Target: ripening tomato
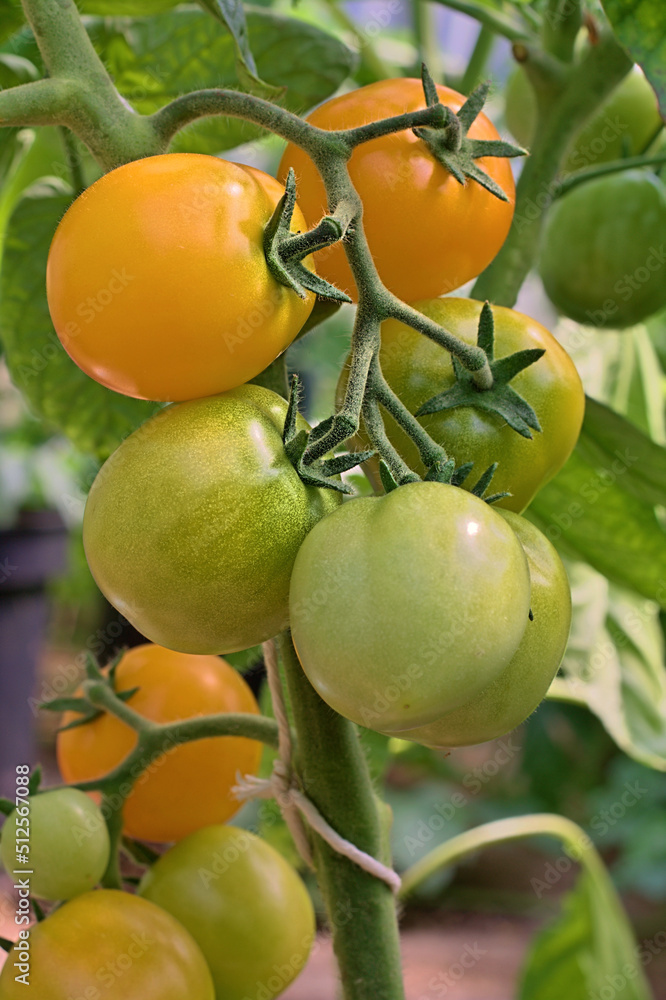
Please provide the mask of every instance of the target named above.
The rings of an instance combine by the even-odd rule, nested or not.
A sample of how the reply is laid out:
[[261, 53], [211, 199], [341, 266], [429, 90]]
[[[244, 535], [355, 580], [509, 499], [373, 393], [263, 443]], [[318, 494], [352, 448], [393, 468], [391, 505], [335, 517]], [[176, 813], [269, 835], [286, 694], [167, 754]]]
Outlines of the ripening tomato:
[[0, 976], [0, 1000], [16, 1000], [27, 997], [37, 1000], [207, 1000], [217, 1000], [212, 979], [202, 952], [188, 931], [169, 913], [147, 900], [117, 890], [97, 890], [77, 897], [51, 913], [46, 919], [30, 928], [28, 939], [20, 938], [8, 955]]
[[[129, 836], [157, 842], [178, 840], [206, 825], [227, 821], [241, 806], [231, 792], [239, 774], [257, 774], [262, 752], [262, 743], [244, 738], [227, 736], [202, 739], [175, 746], [168, 744], [156, 759], [147, 760], [123, 808], [124, 830]], [[222, 712], [259, 712], [255, 698], [241, 675], [221, 658], [178, 653], [156, 645], [148, 644], [129, 649], [118, 663], [115, 676], [117, 691], [140, 688], [127, 702], [136, 712], [155, 722], [164, 723]], [[137, 744], [136, 733], [115, 716], [105, 713], [93, 721], [59, 733], [57, 739], [58, 764], [64, 779], [71, 783], [86, 781], [103, 776], [119, 764]], [[65, 726], [80, 717], [69, 711], [62, 719]]]
[[[305, 485], [286, 456], [281, 438], [288, 404], [274, 392], [248, 384], [221, 395], [174, 405], [159, 412], [127, 438], [102, 467], [90, 491], [84, 516], [83, 539], [90, 569], [104, 595], [144, 636], [167, 647], [193, 653], [221, 653], [242, 650], [273, 637], [286, 626], [288, 619], [288, 587], [293, 563], [302, 540], [317, 520], [342, 502], [339, 492]], [[299, 429], [308, 427], [299, 417]]]
[[[50, 250], [47, 268], [47, 293], [52, 320], [65, 349], [86, 374], [119, 393], [152, 400], [176, 401], [211, 395], [245, 383], [264, 369], [289, 345], [308, 318], [316, 297], [309, 292], [305, 300], [276, 280], [268, 270], [263, 250], [263, 231], [285, 189], [266, 173], [212, 156], [195, 154], [165, 154], [130, 162], [101, 177], [73, 203], [58, 226]], [[298, 231], [305, 229], [303, 216], [296, 207], [291, 226]]]
[[502, 516], [477, 497], [456, 487], [431, 481], [402, 485], [386, 496], [355, 498], [321, 521], [305, 539], [295, 562], [290, 594], [291, 623], [294, 643], [304, 671], [323, 700], [341, 715], [369, 728], [394, 734], [432, 722], [470, 700], [504, 671], [522, 640], [528, 618], [530, 585], [526, 556], [517, 538]]
[[[509, 491], [512, 495], [500, 501], [500, 506], [519, 512], [531, 502], [536, 492], [558, 472], [572, 452], [581, 430], [585, 402], [583, 386], [572, 359], [547, 329], [531, 318], [508, 308], [493, 306], [496, 359], [526, 349], [545, 348], [544, 356], [514, 377], [510, 384], [533, 408], [543, 429], [527, 439], [516, 432], [499, 415], [464, 406], [418, 417], [420, 423], [459, 465], [471, 461], [475, 466], [464, 486], [473, 485], [490, 464], [500, 463], [491, 484], [491, 492]], [[428, 338], [392, 318], [382, 325], [380, 359], [385, 378], [412, 414], [429, 399], [453, 385], [455, 378], [450, 354]], [[448, 297], [414, 303], [415, 308], [467, 343], [476, 343], [482, 303], [471, 299]], [[387, 412], [384, 417], [388, 437], [408, 464], [421, 475], [425, 471], [413, 442]], [[338, 398], [345, 392], [348, 365], [339, 377]], [[362, 428], [360, 438], [367, 445]]]
[[231, 826], [213, 826], [199, 831], [169, 850], [145, 873], [138, 892], [173, 915], [190, 933], [200, 947], [211, 969], [218, 1000], [270, 1000], [285, 990], [305, 965], [314, 938], [315, 924], [312, 902], [298, 874], [274, 848], [253, 834]]
[[[349, 161], [350, 176], [362, 200], [364, 229], [379, 275], [390, 290], [407, 301], [439, 295], [453, 290], [479, 274], [497, 254], [507, 235], [513, 217], [515, 190], [511, 167], [508, 158], [485, 157], [475, 161], [506, 193], [508, 202], [498, 199], [475, 181], [467, 179], [463, 186], [432, 156], [425, 143], [409, 130], [364, 142], [355, 149]], [[376, 82], [325, 102], [307, 118], [311, 124], [327, 130], [345, 129], [426, 107], [421, 80], [402, 78]], [[277, 174], [284, 181], [290, 167], [295, 170], [299, 203], [309, 225], [316, 224], [327, 210], [327, 198], [321, 177], [307, 154], [294, 145], [287, 146]], [[319, 274], [355, 299], [358, 293], [341, 243], [314, 254]], [[481, 112], [468, 132], [472, 139], [496, 140], [500, 137], [489, 119]], [[440, 101], [457, 113], [466, 97], [447, 87], [437, 86]]]
[[544, 697], [561, 662], [568, 639], [571, 620], [571, 595], [565, 568], [551, 542], [529, 521], [509, 511], [501, 511], [502, 515], [517, 535], [527, 557], [530, 575], [532, 620], [528, 620], [522, 640], [506, 668], [491, 684], [460, 707], [425, 726], [400, 733], [400, 737], [433, 747], [445, 748], [478, 744], [501, 736], [517, 727], [535, 710]]

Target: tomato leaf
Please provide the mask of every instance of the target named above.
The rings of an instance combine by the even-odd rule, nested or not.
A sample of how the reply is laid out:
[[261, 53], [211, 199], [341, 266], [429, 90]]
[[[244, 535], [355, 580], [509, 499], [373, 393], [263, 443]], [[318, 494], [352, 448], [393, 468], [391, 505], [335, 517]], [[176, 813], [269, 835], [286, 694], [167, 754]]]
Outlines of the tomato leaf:
[[664, 667], [664, 642], [660, 626], [657, 605], [613, 586], [602, 576], [583, 564], [577, 563], [567, 567], [572, 588], [573, 614], [571, 635], [561, 670], [548, 695], [552, 698], [586, 705], [600, 720], [617, 745], [628, 755], [645, 765], [666, 772], [666, 671]]
[[0, 43], [3, 42], [22, 27], [25, 23], [25, 17], [20, 0], [0, 0]]
[[120, 442], [161, 405], [129, 398], [112, 392], [85, 375], [66, 354], [51, 324], [45, 291], [45, 266], [51, 239], [58, 221], [70, 203], [69, 196], [55, 195], [50, 197], [26, 197], [15, 211], [7, 227], [0, 283], [0, 337], [12, 379], [21, 390], [33, 410], [51, 426], [68, 435], [77, 447], [104, 460]]
[[531, 949], [523, 971], [518, 1000], [561, 1000], [566, 997], [576, 1000], [607, 995], [604, 990], [612, 992], [613, 1000], [651, 1000], [652, 994], [643, 973], [639, 947], [635, 945], [632, 932], [606, 870], [600, 867], [593, 872], [587, 869], [582, 872], [574, 889], [566, 895], [559, 918], [539, 934]]
[[[238, 88], [235, 46], [230, 35], [221, 31], [215, 20], [198, 11], [184, 9], [130, 22], [108, 19], [90, 24], [91, 37], [122, 95], [141, 113], [151, 114], [185, 92], [205, 88]], [[300, 114], [333, 93], [353, 69], [355, 56], [343, 43], [315, 26], [265, 10], [251, 10], [247, 15], [248, 35], [260, 76], [286, 91], [280, 103]], [[177, 135], [172, 144], [172, 151], [213, 154], [251, 140], [262, 134], [258, 127], [244, 121], [218, 116], [195, 122]]]
[[244, 90], [262, 97], [273, 100], [282, 93], [283, 88], [270, 85], [258, 77], [256, 65], [249, 44], [245, 11], [242, 0], [198, 0], [200, 7], [209, 12], [223, 24], [233, 39], [236, 50], [236, 70], [238, 78]]
[[526, 515], [537, 524], [563, 553], [588, 563], [615, 583], [666, 606], [666, 532], [654, 509], [657, 504], [666, 505], [666, 450], [652, 441], [625, 419], [599, 403], [588, 399], [581, 437], [571, 457], [559, 474], [538, 493]]
[[641, 66], [648, 80], [656, 91], [662, 115], [666, 115], [666, 6], [662, 0], [602, 0], [603, 7], [617, 37], [633, 59]]

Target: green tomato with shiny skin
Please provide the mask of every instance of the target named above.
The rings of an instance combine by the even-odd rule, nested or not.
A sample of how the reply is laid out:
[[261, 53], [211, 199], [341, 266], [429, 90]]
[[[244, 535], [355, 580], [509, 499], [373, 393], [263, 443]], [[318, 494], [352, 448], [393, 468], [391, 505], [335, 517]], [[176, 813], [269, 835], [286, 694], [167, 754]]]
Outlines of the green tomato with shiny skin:
[[199, 944], [211, 970], [218, 1000], [244, 1000], [250, 996], [269, 1000], [283, 992], [306, 964], [315, 934], [315, 916], [310, 898], [298, 874], [273, 847], [251, 833], [233, 826], [215, 825], [200, 830], [182, 840], [163, 855], [145, 874], [138, 890], [141, 896], [157, 904], [176, 918]]
[[666, 294], [664, 237], [666, 233], [666, 185], [657, 177], [647, 170], [627, 170], [581, 183], [553, 203], [543, 230], [539, 269], [548, 296], [561, 313], [580, 323], [601, 328], [621, 329], [639, 323], [666, 307]]
[[[61, 788], [31, 796], [7, 817], [3, 826], [0, 844], [0, 857], [5, 868], [10, 874], [20, 867], [30, 868], [30, 890], [34, 896], [47, 900], [65, 900], [93, 889], [101, 879], [109, 862], [110, 846], [108, 830], [100, 809], [85, 793], [74, 788]], [[30, 863], [22, 865], [17, 853]]]
[[[542, 428], [527, 439], [512, 429], [501, 417], [467, 405], [418, 417], [420, 423], [459, 465], [471, 461], [475, 465], [464, 486], [472, 486], [492, 463], [499, 463], [489, 491], [511, 493], [499, 502], [499, 506], [519, 513], [527, 507], [538, 490], [558, 472], [571, 454], [579, 435], [583, 419], [585, 399], [581, 381], [571, 357], [546, 328], [531, 318], [508, 308], [493, 306], [496, 359], [526, 349], [544, 348], [546, 354], [512, 379], [510, 385], [533, 407]], [[427, 400], [455, 384], [455, 375], [450, 354], [428, 338], [393, 318], [382, 324], [380, 362], [385, 379], [411, 413], [415, 413]], [[446, 297], [413, 303], [415, 308], [467, 343], [476, 343], [482, 303], [472, 299]], [[415, 445], [388, 412], [383, 415], [388, 438], [410, 467], [422, 476], [426, 472]], [[338, 384], [338, 401], [344, 394], [349, 370], [345, 365]], [[358, 437], [366, 448], [369, 443], [362, 426]]]
[[[655, 93], [639, 67], [634, 66], [583, 128], [575, 135], [563, 168], [566, 173], [621, 158], [626, 150], [628, 156], [641, 154], [656, 136], [662, 123]], [[505, 113], [507, 126], [514, 137], [521, 145], [530, 148], [536, 127], [537, 107], [534, 91], [523, 68], [518, 66], [508, 80], [505, 93]]]
[[393, 734], [432, 722], [470, 700], [503, 672], [520, 644], [528, 620], [530, 587], [526, 556], [517, 538], [502, 516], [479, 498], [456, 487], [431, 481], [403, 485], [385, 496], [353, 499], [316, 525], [300, 549], [293, 572], [290, 596], [292, 636], [303, 669], [322, 699], [339, 714], [369, 728]]
[[298, 548], [313, 525], [342, 501], [338, 492], [304, 485], [283, 449], [282, 434], [287, 408], [286, 400], [265, 388], [248, 384], [215, 396], [172, 405], [158, 413], [127, 438], [102, 467], [90, 491], [84, 517], [83, 538], [88, 563], [98, 585], [110, 602], [148, 639], [170, 649], [187, 653], [216, 654], [246, 649], [274, 636], [287, 625], [289, 579]]
[[506, 668], [493, 682], [465, 704], [432, 723], [400, 734], [401, 738], [439, 749], [477, 744], [500, 737], [519, 726], [537, 707], [544, 697], [558, 669], [565, 651], [571, 623], [571, 595], [565, 568], [556, 550], [544, 534], [529, 521], [506, 510], [502, 515], [516, 534], [526, 554], [530, 573], [532, 619], [528, 621], [522, 640]]

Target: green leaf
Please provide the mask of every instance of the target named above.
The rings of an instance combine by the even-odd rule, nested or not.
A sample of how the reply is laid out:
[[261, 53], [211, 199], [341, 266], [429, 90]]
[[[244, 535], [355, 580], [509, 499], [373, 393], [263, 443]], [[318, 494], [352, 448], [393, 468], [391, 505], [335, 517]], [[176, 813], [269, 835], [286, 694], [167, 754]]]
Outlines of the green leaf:
[[523, 972], [517, 1000], [596, 1000], [607, 995], [616, 1000], [651, 1000], [652, 994], [643, 974], [639, 947], [635, 944], [632, 932], [607, 872], [601, 866], [592, 873], [588, 868], [582, 872], [574, 889], [565, 896], [560, 917], [539, 934], [531, 949]]
[[88, 377], [71, 360], [62, 347], [51, 324], [46, 297], [45, 282], [46, 261], [52, 235], [70, 200], [68, 196], [56, 195], [51, 197], [25, 198], [16, 209], [7, 227], [0, 283], [0, 335], [12, 379], [22, 391], [33, 410], [49, 424], [63, 432], [83, 451], [105, 460], [123, 439], [161, 405], [137, 400], [114, 393]]
[[660, 771], [666, 771], [666, 670], [664, 666], [664, 641], [660, 625], [657, 605], [614, 587], [602, 576], [583, 564], [569, 564], [567, 568], [572, 587], [573, 609], [572, 630], [560, 674], [553, 683], [549, 696], [556, 699], [585, 704], [597, 716], [616, 743], [625, 753], [641, 763]]
[[[121, 93], [140, 113], [151, 114], [185, 92], [205, 88], [238, 88], [234, 41], [213, 19], [198, 11], [181, 10], [133, 22], [108, 20], [90, 25], [91, 36]], [[302, 113], [334, 92], [349, 74], [354, 64], [354, 55], [343, 43], [315, 26], [265, 10], [251, 10], [248, 14], [248, 33], [260, 76], [276, 86], [287, 88], [281, 104], [297, 113]], [[174, 151], [213, 154], [251, 140], [262, 134], [259, 128], [247, 122], [223, 117], [212, 117], [193, 123], [176, 136], [172, 145]]]
[[627, 421], [604, 406], [588, 399], [582, 434], [576, 449], [563, 469], [536, 497], [526, 515], [538, 525], [562, 552], [587, 563], [616, 583], [666, 606], [666, 532], [654, 509], [655, 504], [666, 505], [666, 450], [653, 442]]
[[632, 57], [643, 69], [647, 78], [656, 91], [662, 115], [666, 114], [666, 6], [662, 0], [602, 0], [602, 5], [618, 39]]
[[25, 17], [20, 0], [0, 0], [0, 44], [8, 38], [22, 27], [25, 23]]
[[155, 15], [168, 10], [178, 5], [183, 0], [77, 0], [77, 6], [82, 13], [90, 15], [97, 15], [113, 17], [131, 17]]
[[201, 7], [209, 12], [224, 25], [234, 41], [236, 53], [236, 73], [243, 89], [268, 99], [274, 99], [282, 93], [282, 88], [271, 86], [258, 77], [255, 61], [249, 44], [246, 14], [242, 0], [198, 0]]

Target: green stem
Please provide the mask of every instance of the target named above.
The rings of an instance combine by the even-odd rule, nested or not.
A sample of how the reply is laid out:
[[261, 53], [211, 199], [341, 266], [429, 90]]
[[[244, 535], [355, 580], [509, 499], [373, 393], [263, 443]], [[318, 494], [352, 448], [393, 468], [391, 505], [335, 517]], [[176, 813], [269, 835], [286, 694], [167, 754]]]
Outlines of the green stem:
[[[375, 799], [366, 760], [354, 725], [335, 713], [321, 700], [308, 681], [299, 662], [288, 632], [278, 640], [298, 738], [297, 770], [305, 793], [336, 832], [364, 851], [384, 861], [382, 823]], [[318, 877], [332, 932], [334, 949], [339, 964], [345, 1000], [403, 1000], [403, 991], [395, 900], [388, 886], [336, 852], [314, 834], [313, 845]]]
[[650, 155], [642, 155], [624, 158], [577, 171], [569, 175], [559, 182], [554, 193], [554, 198], [559, 198], [581, 184], [596, 178], [631, 169], [639, 169], [650, 166], [654, 166], [666, 163], [666, 151]]
[[122, 881], [120, 869], [120, 854], [119, 850], [121, 842], [123, 821], [122, 813], [125, 797], [118, 795], [109, 796], [104, 795], [101, 806], [109, 834], [110, 844], [110, 850], [109, 863], [101, 881], [104, 888], [113, 889], [122, 889]]
[[81, 159], [78, 151], [73, 133], [67, 128], [61, 127], [61, 134], [72, 182], [75, 198], [85, 190], [86, 186], [82, 166]]
[[433, 8], [429, 0], [412, 0], [412, 16], [414, 32], [418, 54], [418, 63], [426, 65], [434, 82], [439, 83], [443, 82], [441, 53], [439, 48]]
[[484, 78], [487, 64], [495, 44], [496, 34], [492, 28], [482, 24], [479, 31], [473, 51], [460, 84], [460, 89], [463, 94], [468, 95], [481, 83]]
[[580, 0], [548, 0], [548, 4], [544, 14], [542, 34], [543, 44], [546, 51], [566, 63], [573, 61], [575, 41], [582, 24], [582, 8]]
[[434, 0], [449, 8], [461, 12], [475, 19], [481, 24], [486, 26], [495, 33], [512, 41], [535, 40], [532, 28], [513, 15], [499, 11], [487, 5], [480, 0]]
[[530, 156], [525, 163], [518, 183], [514, 218], [508, 237], [496, 258], [476, 281], [471, 296], [480, 300], [489, 300], [499, 305], [513, 306], [523, 282], [537, 258], [539, 241], [545, 214], [555, 194], [557, 175], [569, 143], [586, 120], [630, 70], [632, 64], [629, 57], [610, 32], [604, 32], [582, 61], [569, 71], [563, 89], [549, 101], [541, 104], [536, 134]]

